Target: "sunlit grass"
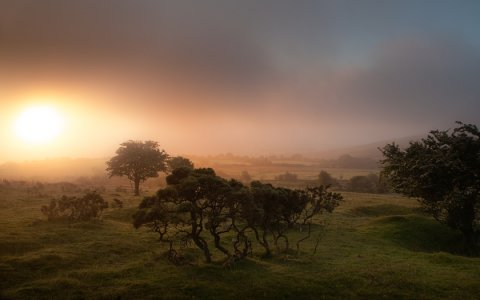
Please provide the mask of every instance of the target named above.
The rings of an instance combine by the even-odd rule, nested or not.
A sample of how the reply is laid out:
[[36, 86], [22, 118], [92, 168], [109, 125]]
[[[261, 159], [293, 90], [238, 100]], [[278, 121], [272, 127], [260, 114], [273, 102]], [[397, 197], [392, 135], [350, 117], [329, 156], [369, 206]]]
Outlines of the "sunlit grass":
[[[458, 234], [421, 213], [415, 200], [393, 195], [383, 195], [344, 193], [345, 200], [334, 214], [320, 216], [317, 221], [325, 223], [326, 227], [316, 225], [311, 240], [302, 244], [301, 255], [290, 254], [278, 254], [272, 259], [261, 259], [261, 250], [258, 246], [252, 257], [229, 269], [224, 269], [220, 263], [204, 264], [200, 252], [194, 248], [184, 249], [185, 254], [191, 258], [191, 264], [176, 267], [168, 263], [163, 254], [165, 250], [157, 241], [157, 236], [145, 230], [134, 230], [130, 223], [130, 217], [140, 199], [125, 193], [107, 191], [102, 194], [109, 201], [118, 196], [125, 202], [124, 208], [107, 210], [102, 220], [89, 223], [47, 223], [39, 210], [40, 205], [45, 204], [59, 191], [40, 197], [28, 194], [24, 191], [2, 189], [0, 201], [0, 288], [5, 298], [22, 299], [70, 299], [89, 298], [156, 299], [160, 298], [175, 299], [207, 298], [212, 299], [335, 299], [342, 298], [473, 299], [480, 294], [480, 258], [462, 256]], [[315, 256], [313, 250], [318, 236], [320, 240]]]

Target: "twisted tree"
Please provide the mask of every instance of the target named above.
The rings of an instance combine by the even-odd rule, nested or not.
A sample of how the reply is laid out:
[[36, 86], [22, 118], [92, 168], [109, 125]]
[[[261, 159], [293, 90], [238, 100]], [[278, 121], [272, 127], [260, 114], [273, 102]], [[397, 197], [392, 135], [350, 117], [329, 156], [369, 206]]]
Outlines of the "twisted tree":
[[[303, 191], [272, 187], [274, 186], [253, 181], [250, 188], [235, 180], [228, 181], [216, 175], [212, 169], [194, 169], [185, 167], [175, 169], [167, 178], [167, 187], [158, 191], [154, 197], [145, 197], [134, 217], [134, 227], [147, 226], [159, 234], [160, 241], [169, 244], [168, 258], [175, 263], [179, 262], [176, 245], [187, 245], [191, 242], [202, 251], [206, 262], [212, 262], [212, 250], [216, 249], [225, 255], [227, 265], [244, 258], [252, 251], [252, 241], [249, 236], [254, 235], [255, 240], [265, 249], [265, 256], [272, 256], [272, 243], [280, 250], [279, 241], [283, 239], [287, 251], [289, 246], [287, 231], [311, 222], [313, 216], [324, 211], [331, 212], [338, 204], [341, 199], [339, 194], [327, 192], [325, 187]], [[227, 233], [235, 237], [228, 242], [223, 238]], [[213, 246], [208, 243], [213, 240]]]

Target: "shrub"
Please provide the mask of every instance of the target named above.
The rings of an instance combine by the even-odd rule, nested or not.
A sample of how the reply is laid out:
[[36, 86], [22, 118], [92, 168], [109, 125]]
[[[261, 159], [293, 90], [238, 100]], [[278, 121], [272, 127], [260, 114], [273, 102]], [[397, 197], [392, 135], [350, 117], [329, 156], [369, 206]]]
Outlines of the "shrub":
[[320, 185], [327, 186], [336, 186], [338, 185], [338, 181], [329, 173], [323, 170], [319, 173], [318, 177], [318, 181]]
[[42, 213], [47, 217], [48, 221], [64, 220], [73, 221], [88, 221], [96, 219], [100, 217], [104, 209], [108, 207], [108, 203], [104, 200], [102, 196], [95, 191], [86, 193], [83, 197], [71, 197], [64, 195], [59, 199], [52, 199], [49, 205], [45, 205], [41, 207]]
[[374, 173], [364, 176], [355, 176], [350, 179], [347, 183], [346, 189], [353, 192], [372, 193], [385, 193], [389, 191], [388, 186], [384, 180], [376, 174], [372, 174]]

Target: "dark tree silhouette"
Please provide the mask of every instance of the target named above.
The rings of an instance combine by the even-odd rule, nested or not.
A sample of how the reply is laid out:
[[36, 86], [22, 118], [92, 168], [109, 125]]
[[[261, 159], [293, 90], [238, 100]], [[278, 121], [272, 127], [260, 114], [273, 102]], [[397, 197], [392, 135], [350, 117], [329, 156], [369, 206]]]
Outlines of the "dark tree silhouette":
[[338, 185], [338, 181], [334, 178], [333, 178], [331, 174], [323, 170], [319, 172], [318, 178], [319, 184], [325, 186], [334, 186]]
[[401, 150], [397, 144], [388, 144], [381, 150], [385, 158], [382, 162], [383, 166], [383, 174], [388, 178], [393, 190], [411, 197], [418, 197], [421, 204], [436, 220], [462, 232], [469, 249], [477, 251], [480, 240], [480, 138], [479, 129], [474, 125], [457, 122], [460, 126], [451, 131], [431, 131], [427, 138], [411, 143], [405, 150]]
[[249, 202], [250, 207], [244, 207], [244, 218], [249, 224], [251, 229], [254, 231], [257, 242], [264, 248], [266, 257], [272, 256], [271, 246], [269, 240], [269, 236], [273, 236], [273, 242], [278, 251], [280, 248], [279, 240], [284, 240], [285, 250], [289, 250], [289, 240], [286, 234], [287, 231], [296, 227], [302, 231], [308, 226], [308, 236], [303, 238], [297, 242], [297, 253], [298, 251], [300, 242], [310, 237], [311, 220], [316, 215], [325, 212], [331, 212], [339, 205], [343, 198], [340, 194], [329, 192], [328, 187], [322, 186], [307, 188], [303, 190], [275, 187], [270, 184], [264, 184], [258, 181], [251, 182], [251, 192], [253, 201]]
[[[213, 169], [195, 169], [184, 167], [175, 169], [167, 178], [167, 187], [159, 190], [155, 196], [144, 198], [133, 218], [133, 223], [136, 228], [143, 226], [149, 227], [160, 235], [160, 241], [169, 244], [168, 257], [173, 263], [180, 263], [181, 259], [174, 245], [185, 245], [191, 242], [202, 251], [206, 262], [212, 262], [212, 250], [216, 249], [225, 255], [225, 265], [229, 266], [252, 252], [252, 242], [249, 237], [252, 232], [258, 242], [265, 250], [265, 256], [272, 256], [271, 244], [280, 251], [279, 241], [284, 241], [286, 251], [289, 247], [288, 230], [308, 225], [308, 237], [302, 237], [302, 241], [310, 236], [310, 223], [313, 216], [323, 212], [331, 212], [341, 200], [341, 195], [329, 192], [323, 187], [295, 190], [274, 187], [270, 184], [263, 184], [257, 181], [252, 182], [250, 188], [235, 180], [226, 180], [216, 175]], [[235, 237], [230, 241], [221, 240], [227, 234]], [[213, 248], [208, 242], [213, 241]], [[300, 242], [297, 241], [297, 250]]]
[[215, 247], [230, 257], [230, 252], [220, 244], [221, 234], [229, 232], [229, 226], [225, 225], [229, 214], [229, 196], [231, 188], [227, 181], [217, 176], [212, 169], [193, 169], [184, 167], [175, 169], [167, 178], [168, 187], [158, 191], [154, 197], [146, 197], [140, 205], [140, 209], [134, 216], [134, 227], [147, 226], [160, 234], [160, 240], [170, 244], [169, 257], [174, 257], [176, 252], [173, 247], [173, 243], [177, 241], [191, 241], [203, 252], [206, 262], [211, 262], [211, 250], [204, 234], [210, 234], [214, 239]]
[[158, 172], [167, 170], [166, 162], [168, 158], [168, 156], [164, 150], [159, 149], [158, 143], [153, 141], [144, 141], [146, 142], [129, 140], [129, 141], [122, 143], [120, 147], [116, 150], [116, 155], [107, 162], [107, 171], [110, 177], [115, 176], [126, 176], [130, 181], [134, 183], [134, 194], [139, 196], [139, 189], [140, 183], [151, 177], [158, 177]]
[[194, 168], [194, 164], [193, 163], [190, 159], [180, 156], [175, 156], [177, 157], [172, 157], [167, 160], [167, 164], [169, 172], [173, 171], [175, 169], [184, 167], [193, 169]]

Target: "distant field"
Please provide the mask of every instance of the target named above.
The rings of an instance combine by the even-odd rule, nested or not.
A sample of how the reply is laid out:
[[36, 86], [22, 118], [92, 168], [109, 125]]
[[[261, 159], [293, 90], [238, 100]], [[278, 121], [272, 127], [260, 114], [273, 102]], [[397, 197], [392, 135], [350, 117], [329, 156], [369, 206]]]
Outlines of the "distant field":
[[379, 169], [360, 169], [338, 168], [326, 168], [315, 166], [290, 164], [282, 165], [263, 166], [233, 165], [235, 164], [229, 165], [223, 164], [214, 167], [215, 170], [226, 177], [239, 177], [243, 171], [247, 171], [251, 175], [254, 180], [272, 180], [280, 174], [287, 172], [297, 174], [299, 179], [304, 180], [313, 180], [317, 179], [319, 174], [322, 170], [326, 171], [336, 178], [349, 180], [352, 176], [363, 175], [367, 175], [371, 173], [378, 173]]
[[[165, 249], [158, 244], [156, 235], [145, 230], [134, 230], [130, 222], [131, 216], [141, 198], [108, 190], [102, 194], [109, 200], [115, 197], [123, 199], [126, 205], [121, 209], [109, 209], [102, 220], [94, 223], [46, 223], [38, 208], [60, 192], [51, 191], [46, 195], [38, 196], [29, 194], [25, 191], [2, 188], [0, 192], [0, 285], [1, 297], [8, 299], [235, 299], [341, 299], [349, 298], [368, 299], [477, 299], [480, 294], [480, 258], [461, 256], [460, 235], [421, 213], [415, 200], [392, 195], [344, 193], [345, 201], [332, 215], [320, 216], [314, 229], [313, 238], [303, 245], [301, 256], [278, 254], [272, 259], [261, 259], [259, 246], [250, 258], [231, 269], [223, 269], [219, 263], [207, 265], [202, 262], [200, 252], [192, 248], [186, 250], [194, 265], [172, 266], [162, 256]], [[317, 253], [312, 255], [316, 238], [320, 238]]]

